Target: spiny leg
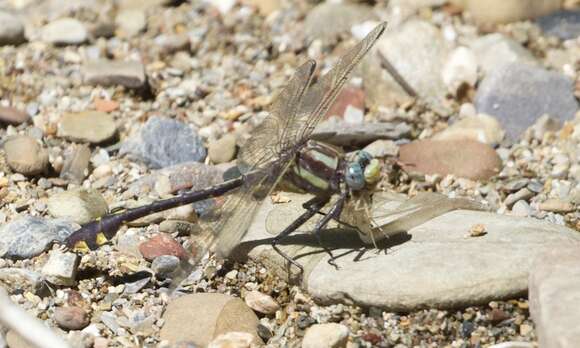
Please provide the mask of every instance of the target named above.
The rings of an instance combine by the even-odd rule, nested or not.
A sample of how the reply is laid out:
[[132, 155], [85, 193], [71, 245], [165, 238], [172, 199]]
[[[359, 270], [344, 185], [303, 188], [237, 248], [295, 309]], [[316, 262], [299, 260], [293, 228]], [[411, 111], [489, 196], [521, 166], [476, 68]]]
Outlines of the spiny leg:
[[328, 263], [338, 269], [338, 267], [335, 262], [334, 263], [335, 258], [331, 251], [322, 241], [321, 234], [321, 230], [332, 220], [336, 220], [340, 215], [344, 206], [345, 201], [347, 196], [346, 192], [341, 194], [339, 198], [335, 204], [331, 208], [327, 214], [317, 223], [313, 231], [317, 239], [320, 246], [330, 257]]
[[277, 245], [281, 240], [289, 235], [297, 229], [307, 221], [319, 211], [328, 201], [328, 197], [322, 198], [315, 197], [304, 204], [306, 211], [301, 215], [281, 232], [274, 238], [272, 240], [271, 245], [274, 250], [281, 256], [291, 264], [295, 266], [300, 269], [300, 273], [304, 272], [302, 265], [301, 265], [280, 249]]

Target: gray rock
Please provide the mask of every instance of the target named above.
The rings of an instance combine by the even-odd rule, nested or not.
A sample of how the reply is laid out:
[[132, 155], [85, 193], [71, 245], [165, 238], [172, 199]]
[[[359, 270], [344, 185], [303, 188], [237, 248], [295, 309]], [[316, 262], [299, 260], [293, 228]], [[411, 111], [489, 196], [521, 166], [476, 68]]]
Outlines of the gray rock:
[[304, 29], [308, 38], [312, 40], [319, 39], [326, 43], [330, 43], [336, 40], [341, 34], [350, 33], [352, 26], [370, 20], [377, 20], [377, 16], [373, 12], [371, 7], [357, 4], [341, 3], [324, 2], [309, 11], [304, 23]]
[[84, 43], [88, 38], [88, 31], [82, 23], [73, 18], [62, 18], [51, 22], [43, 27], [40, 34], [42, 41], [58, 45], [72, 45]]
[[19, 259], [28, 259], [36, 256], [47, 250], [54, 241], [63, 242], [79, 226], [63, 220], [48, 220], [37, 217], [27, 216], [11, 222], [0, 227], [0, 257]]
[[142, 128], [138, 136], [129, 140], [122, 145], [120, 152], [121, 155], [128, 155], [143, 162], [152, 168], [161, 168], [186, 162], [200, 162], [204, 160], [206, 156], [206, 150], [199, 135], [189, 126], [178, 121], [166, 118], [156, 117], [151, 117]]
[[410, 134], [411, 127], [404, 123], [380, 123], [370, 122], [358, 124], [353, 124], [342, 121], [330, 120], [320, 124], [315, 130], [312, 136], [313, 139], [327, 142], [339, 146], [355, 146], [366, 145], [374, 141], [382, 139], [388, 139], [395, 140], [404, 138]]
[[123, 292], [123, 294], [136, 294], [148, 285], [151, 279], [150, 277], [147, 277], [131, 282], [125, 284], [125, 288]]
[[180, 264], [180, 261], [178, 257], [171, 255], [162, 255], [157, 257], [152, 261], [151, 268], [157, 276], [164, 277], [170, 274], [178, 268]]
[[50, 253], [47, 263], [42, 267], [42, 273], [48, 281], [55, 285], [70, 286], [75, 284], [75, 279], [80, 256], [69, 252], [65, 253], [55, 250]]
[[367, 101], [372, 106], [391, 106], [407, 102], [410, 98], [399, 85], [382, 66], [379, 54], [384, 55], [407, 82], [423, 99], [436, 103], [444, 98], [447, 90], [442, 78], [441, 71], [449, 53], [449, 47], [439, 29], [430, 23], [418, 20], [412, 20], [404, 23], [401, 27], [386, 33], [377, 43], [378, 54], [367, 57], [362, 64], [364, 82]]
[[109, 141], [115, 137], [117, 133], [117, 127], [113, 117], [107, 113], [96, 111], [85, 111], [78, 113], [66, 113], [61, 118], [58, 127], [58, 136], [63, 137], [76, 142], [86, 142], [96, 144], [103, 143]]
[[[386, 234], [407, 231], [406, 235], [392, 236], [385, 241], [387, 249], [381, 252], [365, 249], [356, 232], [332, 227], [323, 233], [322, 242], [333, 250], [339, 270], [328, 264], [329, 256], [318, 247], [316, 239], [311, 235], [293, 236], [280, 243], [281, 249], [298, 260], [306, 269], [302, 284], [314, 299], [323, 303], [349, 301], [360, 305], [383, 307], [393, 310], [409, 311], [419, 308], [443, 308], [464, 307], [500, 299], [512, 298], [526, 294], [528, 276], [534, 257], [556, 243], [568, 243], [580, 241], [580, 235], [569, 228], [530, 218], [520, 218], [479, 211], [453, 210], [471, 206], [469, 202], [459, 202], [445, 198], [423, 198], [421, 204], [410, 204], [390, 195], [376, 198], [372, 213], [378, 224], [384, 226]], [[268, 199], [259, 211], [242, 243], [232, 256], [238, 258], [248, 254], [252, 258], [271, 265], [270, 269], [283, 277], [288, 277], [286, 263], [268, 244], [268, 240], [303, 211], [301, 204], [311, 197], [287, 193], [292, 202], [274, 205]], [[483, 225], [488, 234], [474, 238], [468, 237], [470, 228], [477, 224]], [[303, 233], [310, 231], [316, 221], [310, 221], [298, 230]]]
[[303, 340], [302, 345], [303, 348], [345, 348], [347, 345], [349, 330], [345, 325], [334, 323], [327, 323], [323, 324], [317, 324], [310, 327], [306, 330]]
[[530, 311], [535, 324], [540, 346], [548, 348], [572, 348], [577, 346], [580, 341], [580, 314], [578, 310], [580, 303], [580, 254], [580, 242], [572, 245], [560, 245], [554, 246], [536, 258], [530, 273], [529, 282], [529, 293]]
[[493, 33], [478, 38], [472, 42], [470, 46], [474, 52], [477, 58], [479, 64], [485, 74], [489, 74], [494, 70], [511, 63], [521, 63], [533, 65], [537, 65], [538, 61], [528, 50], [516, 41], [501, 33]]
[[573, 81], [561, 74], [525, 64], [512, 63], [494, 71], [483, 80], [478, 89], [475, 99], [475, 104], [479, 113], [484, 113], [496, 117], [504, 127], [508, 138], [515, 139], [545, 113], [562, 122], [573, 118], [578, 109], [578, 103], [575, 98]]
[[0, 271], [0, 285], [10, 293], [21, 293], [27, 291], [35, 294], [43, 287], [44, 283], [43, 284], [44, 279], [41, 274], [30, 270], [19, 268], [2, 268]]
[[17, 45], [26, 41], [24, 33], [24, 26], [20, 20], [17, 16], [11, 13], [0, 11], [0, 45]]
[[580, 36], [580, 10], [560, 10], [539, 18], [537, 19], [537, 23], [547, 35], [552, 35], [564, 40], [575, 39]]
[[7, 140], [4, 144], [4, 148], [6, 155], [6, 161], [10, 168], [16, 172], [26, 175], [37, 175], [46, 171], [49, 163], [48, 152], [41, 146], [39, 142], [30, 136], [18, 135]]
[[133, 61], [116, 61], [100, 60], [88, 63], [84, 66], [83, 71], [85, 82], [90, 84], [106, 86], [111, 86], [120, 85], [132, 89], [138, 89], [143, 88], [146, 84], [146, 77], [144, 67], [141, 62]]
[[83, 180], [88, 174], [88, 169], [90, 160], [91, 152], [90, 148], [86, 145], [76, 145], [72, 150], [65, 153], [65, 158], [62, 169], [59, 176], [64, 179], [80, 184]]
[[90, 190], [79, 189], [75, 190], [62, 192], [51, 196], [47, 202], [48, 210], [53, 217], [66, 219], [82, 225], [104, 215], [108, 212], [108, 205], [100, 193], [96, 191]]

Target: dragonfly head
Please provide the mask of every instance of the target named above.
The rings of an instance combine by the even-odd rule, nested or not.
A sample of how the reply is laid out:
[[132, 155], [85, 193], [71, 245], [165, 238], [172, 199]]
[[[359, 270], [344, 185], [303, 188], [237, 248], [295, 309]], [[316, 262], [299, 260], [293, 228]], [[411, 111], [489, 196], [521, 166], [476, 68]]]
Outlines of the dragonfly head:
[[353, 190], [356, 191], [364, 189], [368, 185], [372, 185], [379, 181], [380, 177], [380, 164], [378, 160], [374, 158], [367, 152], [362, 150], [354, 153], [347, 162], [345, 172], [345, 180], [348, 187]]

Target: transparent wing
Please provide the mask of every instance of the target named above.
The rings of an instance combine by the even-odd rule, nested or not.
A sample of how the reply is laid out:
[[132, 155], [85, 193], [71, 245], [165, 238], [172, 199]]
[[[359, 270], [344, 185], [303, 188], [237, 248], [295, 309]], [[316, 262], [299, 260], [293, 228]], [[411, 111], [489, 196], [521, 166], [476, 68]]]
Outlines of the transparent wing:
[[225, 203], [214, 211], [211, 216], [202, 221], [205, 233], [210, 233], [214, 238], [212, 242], [208, 247], [215, 251], [220, 255], [224, 257], [228, 257], [243, 238], [248, 229], [253, 217], [263, 201], [271, 192], [274, 187], [283, 176], [283, 174], [291, 162], [287, 161], [283, 161], [278, 163], [273, 164], [267, 171], [255, 171], [247, 174], [246, 179], [242, 187], [226, 197]]
[[287, 129], [292, 128], [292, 124], [296, 122], [296, 115], [299, 109], [304, 94], [311, 82], [316, 65], [316, 61], [310, 60], [299, 67], [282, 91], [275, 97], [270, 107], [270, 114], [251, 132], [251, 136], [241, 149], [238, 155], [238, 166], [243, 173], [252, 170], [266, 167], [271, 163], [279, 159], [283, 144], [288, 146], [288, 142], [284, 140], [287, 136]]
[[292, 128], [288, 132], [288, 138], [294, 139], [297, 143], [306, 140], [311, 134], [332, 105], [343, 86], [348, 80], [353, 69], [375, 44], [386, 28], [386, 23], [383, 22], [370, 32], [364, 39], [342, 56], [334, 67], [328, 72], [320, 78], [318, 82], [308, 89], [297, 115], [297, 120], [291, 124]]
[[315, 65], [315, 61], [309, 61], [300, 67], [286, 87], [277, 97], [271, 107], [271, 114], [252, 132], [252, 136], [240, 151], [238, 161], [240, 168], [263, 168], [277, 158], [281, 152], [305, 141], [310, 135], [316, 126], [325, 115], [337, 96], [341, 89], [348, 80], [353, 69], [373, 46], [386, 28], [386, 23], [381, 23], [359, 43], [347, 52], [330, 71], [320, 78], [318, 82], [311, 87], [311, 80]]

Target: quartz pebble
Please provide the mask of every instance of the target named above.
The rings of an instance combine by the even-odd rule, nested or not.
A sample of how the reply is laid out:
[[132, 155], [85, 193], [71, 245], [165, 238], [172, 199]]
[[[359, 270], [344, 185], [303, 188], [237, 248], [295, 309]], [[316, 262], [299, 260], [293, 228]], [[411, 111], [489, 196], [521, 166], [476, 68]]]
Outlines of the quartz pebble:
[[58, 45], [72, 45], [84, 43], [88, 38], [88, 33], [84, 25], [74, 18], [62, 18], [51, 22], [43, 27], [40, 34], [43, 41]]
[[65, 253], [58, 251], [52, 251], [47, 262], [42, 269], [42, 273], [50, 283], [57, 285], [69, 286], [74, 284], [79, 260], [78, 254], [70, 253]]
[[348, 335], [349, 331], [347, 327], [341, 324], [333, 323], [328, 323], [326, 324], [318, 324], [308, 328], [304, 336], [302, 347], [307, 348], [343, 348], [347, 346]]
[[232, 134], [227, 134], [218, 140], [209, 144], [208, 151], [208, 155], [211, 161], [216, 164], [229, 162], [234, 158], [236, 150], [236, 137]]
[[52, 216], [59, 218], [63, 218], [77, 223], [82, 225], [91, 221], [107, 213], [108, 209], [107, 203], [99, 192], [91, 190], [78, 189], [80, 190], [66, 191], [51, 196], [48, 201], [48, 209]]

